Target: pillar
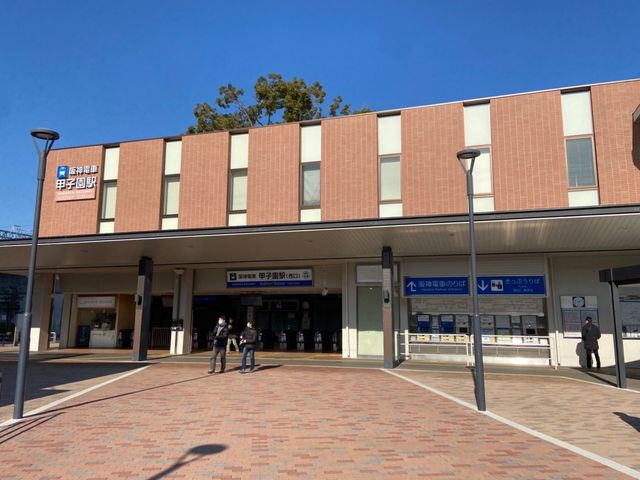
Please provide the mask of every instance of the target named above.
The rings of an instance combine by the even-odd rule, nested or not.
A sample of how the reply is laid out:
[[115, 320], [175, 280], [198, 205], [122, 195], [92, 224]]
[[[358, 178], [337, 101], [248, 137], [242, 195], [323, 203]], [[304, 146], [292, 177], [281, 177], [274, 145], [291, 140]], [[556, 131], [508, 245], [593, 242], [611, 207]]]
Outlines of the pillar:
[[133, 361], [143, 361], [147, 360], [149, 337], [150, 316], [151, 312], [153, 261], [150, 257], [141, 257], [139, 263], [137, 289], [135, 299], [136, 306], [135, 313], [133, 350], [132, 357]]
[[53, 274], [43, 274], [41, 273], [36, 275], [34, 286], [32, 313], [32, 321], [30, 333], [30, 338], [29, 351], [36, 352], [43, 352], [48, 349], [49, 341], [49, 328], [51, 315], [52, 297], [54, 279]]
[[396, 366], [395, 353], [393, 319], [393, 253], [391, 247], [383, 247], [382, 252], [382, 309], [383, 331], [383, 348], [384, 368], [393, 368]]

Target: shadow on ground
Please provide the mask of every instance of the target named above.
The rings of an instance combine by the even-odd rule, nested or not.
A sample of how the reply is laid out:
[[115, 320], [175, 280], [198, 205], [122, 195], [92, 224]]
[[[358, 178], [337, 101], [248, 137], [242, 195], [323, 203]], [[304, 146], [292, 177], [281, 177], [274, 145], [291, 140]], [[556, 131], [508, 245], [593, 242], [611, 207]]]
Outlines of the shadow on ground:
[[[49, 363], [37, 361], [30, 361], [27, 368], [25, 400], [31, 400], [51, 396], [61, 392], [68, 391], [62, 385], [79, 382], [110, 375], [124, 373], [139, 368], [144, 365], [128, 363]], [[0, 361], [0, 372], [2, 376], [2, 381], [0, 392], [0, 407], [13, 404], [15, 392], [16, 369], [17, 365], [15, 361]]]
[[158, 480], [173, 473], [180, 468], [201, 458], [217, 454], [228, 448], [226, 445], [216, 444], [205, 444], [190, 448], [186, 453], [185, 453], [169, 467], [148, 479], [149, 480]]

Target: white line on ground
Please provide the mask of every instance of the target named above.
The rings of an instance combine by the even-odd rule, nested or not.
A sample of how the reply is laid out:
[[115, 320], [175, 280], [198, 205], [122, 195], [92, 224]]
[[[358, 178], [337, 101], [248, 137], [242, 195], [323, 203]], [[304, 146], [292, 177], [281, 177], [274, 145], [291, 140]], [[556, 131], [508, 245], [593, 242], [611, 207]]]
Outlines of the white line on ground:
[[100, 388], [142, 371], [151, 366], [150, 364], [142, 367], [125, 373], [109, 380], [74, 393], [45, 405], [25, 413], [23, 419], [10, 419], [0, 424], [0, 428], [14, 424], [27, 419], [31, 416], [36, 415], [63, 403]]
[[476, 406], [457, 398], [442, 391], [402, 375], [394, 371], [384, 369], [380, 369], [389, 374], [397, 377], [435, 394], [450, 400], [472, 410], [487, 416], [508, 426], [565, 449], [637, 479], [640, 479], [640, 471], [638, 471], [609, 459], [593, 453], [564, 441], [555, 438], [488, 411], [484, 412], [478, 412]]
[[[562, 375], [534, 374], [523, 372], [516, 372], [512, 373], [502, 372], [489, 372], [485, 371], [485, 375], [498, 376], [534, 377], [539, 377], [561, 379], [585, 383], [591, 385], [613, 389], [620, 392], [627, 392], [636, 394], [640, 394], [640, 391], [628, 387], [625, 389], [621, 389], [616, 386], [611, 385], [594, 381], [580, 379]], [[429, 373], [435, 373], [460, 374], [469, 375], [469, 372], [453, 370], [433, 370], [413, 368], [404, 367], [398, 370], [401, 371], [405, 371]]]

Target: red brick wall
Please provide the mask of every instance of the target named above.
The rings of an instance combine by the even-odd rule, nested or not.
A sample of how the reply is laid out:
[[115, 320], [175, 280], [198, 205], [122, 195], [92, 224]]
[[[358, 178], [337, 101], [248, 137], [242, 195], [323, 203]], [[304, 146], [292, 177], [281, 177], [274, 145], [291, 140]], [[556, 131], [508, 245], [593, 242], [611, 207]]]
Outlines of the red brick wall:
[[[592, 104], [600, 200], [601, 204], [619, 204], [640, 203], [640, 155], [636, 150], [635, 157], [635, 164], [632, 150], [634, 145], [633, 140], [634, 132], [632, 118], [633, 113], [640, 103], [640, 81], [633, 81], [592, 87]], [[640, 124], [635, 128], [635, 148], [640, 150]]]
[[182, 140], [182, 150], [180, 184], [179, 220], [179, 228], [203, 228], [227, 226], [227, 199], [229, 156], [229, 134], [225, 132], [207, 134], [184, 136]]
[[122, 143], [120, 147], [115, 223], [115, 232], [130, 232], [160, 230], [161, 203], [163, 176], [164, 141], [161, 139]]
[[402, 111], [402, 158], [401, 156], [403, 210], [404, 216], [415, 216], [461, 213], [467, 212], [465, 175], [457, 160], [456, 153], [464, 147], [463, 107], [461, 103], [412, 109]]
[[560, 91], [552, 91], [494, 99], [491, 101], [492, 154], [495, 201], [495, 211], [558, 208], [568, 207], [568, 187], [560, 95]]
[[[46, 237], [84, 235], [91, 235], [97, 233], [99, 210], [100, 192], [103, 162], [103, 146], [93, 146], [51, 151], [48, 156], [44, 184], [39, 236]], [[99, 166], [95, 199], [55, 202], [56, 187], [56, 174], [58, 165], [76, 166], [95, 165]]]
[[374, 218], [378, 218], [378, 168], [377, 145], [377, 116], [372, 114], [326, 120], [322, 122], [321, 206], [322, 220], [329, 221]]
[[247, 225], [263, 224], [294, 223], [299, 221], [300, 147], [300, 128], [298, 124], [287, 124], [249, 130], [248, 196], [247, 201]]

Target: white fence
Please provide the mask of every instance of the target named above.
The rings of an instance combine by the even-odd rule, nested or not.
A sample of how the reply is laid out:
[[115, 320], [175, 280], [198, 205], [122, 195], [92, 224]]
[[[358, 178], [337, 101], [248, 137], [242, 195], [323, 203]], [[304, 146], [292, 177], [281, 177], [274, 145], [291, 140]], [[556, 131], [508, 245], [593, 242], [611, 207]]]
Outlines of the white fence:
[[[419, 359], [433, 361], [465, 363], [467, 365], [473, 365], [474, 361], [473, 347], [474, 343], [472, 335], [460, 334], [432, 334], [412, 333], [406, 332], [402, 333], [396, 332], [396, 344], [398, 352], [402, 352], [405, 359]], [[552, 361], [551, 351], [552, 347], [552, 337], [546, 336], [514, 335], [483, 335], [483, 356], [485, 363], [500, 364], [552, 366]]]

